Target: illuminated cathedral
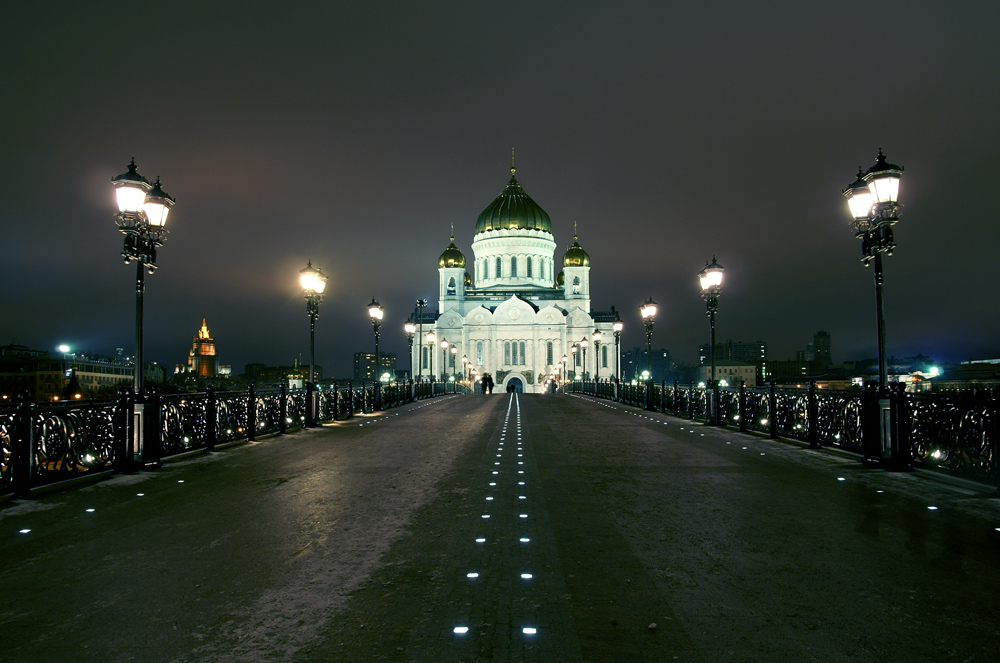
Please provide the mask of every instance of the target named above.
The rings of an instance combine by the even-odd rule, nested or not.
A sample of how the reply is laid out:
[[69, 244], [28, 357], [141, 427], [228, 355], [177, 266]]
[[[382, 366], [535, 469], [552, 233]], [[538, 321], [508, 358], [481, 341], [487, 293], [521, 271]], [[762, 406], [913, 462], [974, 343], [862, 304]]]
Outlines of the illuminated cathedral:
[[[466, 374], [491, 375], [500, 393], [508, 388], [530, 393], [543, 391], [549, 378], [609, 378], [619, 373], [612, 326], [617, 319], [617, 312], [592, 312], [590, 296], [590, 258], [575, 236], [559, 262], [555, 258], [557, 247], [549, 215], [529, 197], [515, 177], [516, 170], [512, 162], [510, 179], [498, 197], [477, 217], [472, 245], [473, 258], [471, 266], [451, 236], [451, 242], [439, 258], [439, 302], [437, 312], [425, 311], [410, 318], [418, 327], [413, 349], [414, 378], [461, 379]], [[599, 332], [601, 340], [595, 344], [595, 331]]]

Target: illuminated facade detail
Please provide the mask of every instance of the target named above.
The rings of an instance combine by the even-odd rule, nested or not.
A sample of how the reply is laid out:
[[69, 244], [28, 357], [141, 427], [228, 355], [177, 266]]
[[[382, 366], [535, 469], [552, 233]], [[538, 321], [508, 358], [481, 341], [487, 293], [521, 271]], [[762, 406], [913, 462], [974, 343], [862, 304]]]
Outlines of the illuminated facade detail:
[[[562, 259], [562, 271], [556, 274], [556, 244], [549, 215], [524, 192], [511, 166], [511, 178], [499, 196], [479, 215], [471, 248], [475, 257], [468, 262], [474, 274], [466, 274], [466, 260], [453, 239], [439, 259], [439, 304], [437, 313], [424, 313], [423, 327], [430, 327], [437, 339], [446, 339], [450, 347], [431, 346], [429, 359], [423, 356], [428, 347], [414, 348], [414, 361], [430, 367], [435, 380], [462, 379], [462, 367], [452, 363], [448, 355], [454, 345], [458, 357], [467, 356], [476, 375], [491, 374], [501, 394], [511, 382], [514, 388], [529, 393], [544, 391], [547, 378], [562, 375], [561, 356], [570, 355], [572, 346], [591, 336], [596, 328], [611, 338], [616, 312], [592, 312], [590, 297], [590, 257], [579, 244], [576, 234]], [[579, 365], [571, 367], [567, 377], [593, 378], [600, 361], [600, 377], [606, 379], [619, 373], [615, 353], [601, 354], [592, 351], [578, 354]]]
[[194, 336], [192, 348], [189, 352], [188, 361], [188, 372], [201, 377], [209, 377], [217, 375], [219, 371], [218, 359], [216, 355], [215, 343], [207, 327], [204, 317], [201, 327]]

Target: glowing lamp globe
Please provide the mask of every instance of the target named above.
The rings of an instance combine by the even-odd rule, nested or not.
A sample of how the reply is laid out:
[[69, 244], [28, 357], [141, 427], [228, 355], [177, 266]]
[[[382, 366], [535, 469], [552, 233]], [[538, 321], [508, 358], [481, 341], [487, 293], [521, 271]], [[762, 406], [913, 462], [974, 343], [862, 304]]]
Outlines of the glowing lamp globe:
[[137, 172], [135, 162], [133, 157], [126, 173], [113, 178], [112, 182], [115, 190], [119, 212], [137, 214], [142, 211], [146, 196], [146, 192], [150, 190], [151, 186], [148, 181]]
[[898, 196], [899, 183], [903, 170], [901, 166], [887, 163], [884, 155], [880, 149], [875, 165], [865, 173], [864, 178], [876, 203], [895, 203]]
[[848, 204], [852, 218], [858, 221], [867, 220], [874, 203], [874, 197], [868, 184], [864, 179], [864, 175], [859, 168], [857, 179], [845, 189], [843, 190], [843, 194], [847, 199]]
[[174, 199], [161, 189], [159, 176], [152, 188], [145, 195], [145, 201], [142, 206], [150, 225], [157, 228], [162, 228], [165, 224], [169, 211], [175, 203]]

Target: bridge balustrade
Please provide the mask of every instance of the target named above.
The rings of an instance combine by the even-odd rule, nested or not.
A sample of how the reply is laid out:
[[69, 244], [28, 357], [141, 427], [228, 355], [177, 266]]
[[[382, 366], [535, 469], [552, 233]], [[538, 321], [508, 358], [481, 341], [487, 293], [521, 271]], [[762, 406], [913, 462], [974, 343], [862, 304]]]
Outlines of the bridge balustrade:
[[[746, 432], [760, 433], [775, 439], [782, 437], [807, 441], [812, 449], [824, 445], [838, 447], [873, 459], [878, 457], [881, 440], [878, 397], [872, 384], [866, 389], [839, 390], [819, 389], [813, 384], [806, 388], [748, 387], [741, 383], [739, 387], [719, 387], [717, 405], [720, 424]], [[1000, 389], [978, 389], [940, 393], [907, 393], [899, 383], [890, 390], [890, 406], [898, 442], [916, 466], [1000, 486]], [[623, 383], [584, 381], [571, 381], [562, 386], [562, 392], [587, 395], [709, 423], [711, 390], [690, 384]]]
[[[0, 406], [0, 495], [9, 494], [15, 497], [30, 497], [32, 487], [113, 470], [130, 471], [134, 460], [155, 463], [168, 456], [199, 449], [214, 450], [216, 445], [268, 435], [285, 433], [308, 425], [309, 394], [315, 394], [316, 419], [320, 422], [343, 420], [359, 412], [374, 412], [375, 384], [334, 383], [330, 386], [302, 389], [228, 391], [210, 390], [197, 393], [162, 395], [154, 388], [147, 389], [143, 402], [144, 422], [142, 459], [135, 458], [134, 444], [136, 419], [132, 416], [136, 400], [130, 389], [123, 389], [116, 399], [33, 403], [27, 394], [20, 395], [15, 402]], [[446, 393], [444, 384], [435, 389], [431, 383], [400, 382], [382, 385], [382, 408], [389, 408]], [[467, 388], [452, 386], [451, 393], [468, 393]]]

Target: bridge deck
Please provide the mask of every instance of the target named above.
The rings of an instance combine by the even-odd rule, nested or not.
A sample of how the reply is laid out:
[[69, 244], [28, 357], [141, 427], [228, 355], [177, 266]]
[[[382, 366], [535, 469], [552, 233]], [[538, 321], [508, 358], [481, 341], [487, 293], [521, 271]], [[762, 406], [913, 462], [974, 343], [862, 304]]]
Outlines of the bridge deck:
[[869, 470], [850, 459], [577, 396], [494, 395], [442, 398], [169, 464], [155, 472], [132, 475], [0, 508], [0, 660], [19, 661], [825, 661], [994, 661], [1000, 637], [1000, 504], [986, 492], [944, 484], [922, 476]]

